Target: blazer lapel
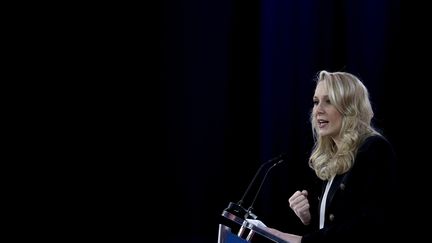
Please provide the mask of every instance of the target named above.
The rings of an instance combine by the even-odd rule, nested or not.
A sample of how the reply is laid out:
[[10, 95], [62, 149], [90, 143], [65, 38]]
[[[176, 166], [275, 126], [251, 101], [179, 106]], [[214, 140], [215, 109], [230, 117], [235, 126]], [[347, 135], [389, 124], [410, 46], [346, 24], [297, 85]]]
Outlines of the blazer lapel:
[[336, 192], [339, 188], [343, 177], [342, 175], [337, 175], [333, 180], [332, 184], [330, 188], [327, 196], [326, 209], [328, 208], [328, 207], [331, 203], [334, 196]]

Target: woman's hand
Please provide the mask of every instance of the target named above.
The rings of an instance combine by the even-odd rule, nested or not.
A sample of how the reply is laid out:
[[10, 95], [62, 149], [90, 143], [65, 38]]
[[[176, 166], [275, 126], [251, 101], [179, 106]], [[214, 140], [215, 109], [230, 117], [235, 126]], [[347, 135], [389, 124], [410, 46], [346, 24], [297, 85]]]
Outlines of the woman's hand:
[[301, 191], [303, 192], [297, 191], [289, 198], [289, 205], [290, 207], [300, 219], [301, 221], [304, 225], [308, 225], [309, 224], [311, 220], [311, 216], [309, 208], [310, 208], [309, 202], [307, 198], [308, 192], [305, 190]]

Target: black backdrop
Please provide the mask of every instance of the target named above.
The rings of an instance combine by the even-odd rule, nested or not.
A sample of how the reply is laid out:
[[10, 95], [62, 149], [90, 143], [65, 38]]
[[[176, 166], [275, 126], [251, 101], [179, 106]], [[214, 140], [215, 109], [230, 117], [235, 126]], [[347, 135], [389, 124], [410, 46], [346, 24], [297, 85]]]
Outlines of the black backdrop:
[[[413, 1], [399, 0], [326, 1], [310, 0], [164, 0], [121, 4], [116, 2], [79, 5], [41, 7], [38, 11], [23, 11], [25, 18], [11, 18], [15, 32], [14, 59], [6, 61], [15, 67], [13, 76], [19, 95], [13, 96], [20, 106], [4, 105], [16, 109], [14, 140], [4, 139], [18, 151], [12, 155], [20, 176], [8, 181], [20, 188], [11, 187], [17, 196], [16, 219], [35, 231], [22, 230], [22, 236], [51, 238], [108, 239], [112, 241], [201, 242], [216, 242], [220, 215], [229, 202], [239, 200], [260, 164], [285, 151], [288, 160], [271, 171], [255, 203], [254, 212], [268, 225], [293, 233], [301, 233], [299, 222], [288, 207], [287, 200], [294, 190], [311, 186], [313, 174], [306, 165], [312, 142], [309, 118], [315, 76], [319, 70], [352, 72], [360, 77], [369, 89], [376, 114], [374, 123], [393, 144], [399, 157], [400, 197], [395, 203], [400, 221], [393, 237], [423, 237], [422, 222], [428, 221], [429, 143], [430, 32], [428, 7]], [[251, 203], [252, 193], [246, 198], [245, 206]]]
[[301, 188], [308, 179], [307, 154], [311, 144], [311, 130], [308, 120], [314, 84], [312, 80], [319, 70], [352, 72], [362, 79], [370, 91], [376, 114], [375, 123], [398, 149], [402, 142], [394, 122], [398, 117], [392, 102], [398, 99], [398, 74], [393, 71], [401, 69], [400, 55], [401, 39], [401, 7], [399, 1], [360, 1], [356, 2], [334, 1], [190, 1], [165, 1], [163, 6], [162, 51], [162, 94], [163, 150], [161, 162], [170, 165], [163, 169], [162, 180], [166, 185], [159, 192], [169, 213], [164, 215], [160, 225], [166, 220], [170, 227], [169, 234], [163, 236], [163, 242], [216, 242], [219, 215], [229, 202], [239, 200], [260, 164], [282, 152], [287, 152], [288, 162], [271, 172], [255, 204], [255, 212], [266, 224], [294, 233], [298, 231], [295, 218], [288, 208], [287, 199], [295, 189]]
[[[158, 182], [145, 182], [146, 193], [159, 210], [154, 224], [162, 235], [161, 242], [216, 242], [220, 214], [230, 201], [239, 200], [260, 164], [282, 152], [288, 153], [288, 161], [270, 173], [255, 204], [255, 213], [267, 224], [289, 232], [301, 233], [298, 221], [290, 210], [287, 201], [292, 192], [306, 185], [314, 176], [307, 166], [308, 153], [311, 146], [311, 128], [308, 120], [314, 85], [313, 80], [319, 70], [348, 71], [360, 77], [369, 89], [375, 112], [374, 124], [393, 144], [398, 155], [401, 178], [408, 178], [419, 160], [413, 158], [412, 141], [416, 141], [411, 130], [419, 117], [406, 109], [413, 108], [412, 97], [425, 86], [418, 84], [409, 85], [414, 76], [402, 71], [413, 67], [411, 60], [413, 50], [422, 52], [411, 42], [406, 42], [406, 35], [413, 36], [417, 22], [407, 21], [408, 5], [400, 1], [284, 1], [280, 0], [262, 1], [230, 1], [226, 0], [210, 1], [166, 1], [162, 5], [160, 36], [160, 90], [156, 138], [158, 155], [154, 161], [160, 171]], [[412, 190], [413, 179], [401, 182], [401, 200], [394, 204], [406, 205], [403, 199], [406, 189]], [[403, 218], [411, 214], [408, 208], [401, 206], [397, 213]], [[401, 220], [401, 227], [405, 230], [405, 221]]]

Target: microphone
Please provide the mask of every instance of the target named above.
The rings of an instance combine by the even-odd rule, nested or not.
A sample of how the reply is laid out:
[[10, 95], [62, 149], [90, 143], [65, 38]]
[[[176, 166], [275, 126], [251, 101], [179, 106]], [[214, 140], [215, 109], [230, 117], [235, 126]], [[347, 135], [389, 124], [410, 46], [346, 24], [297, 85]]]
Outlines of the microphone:
[[[230, 202], [228, 206], [225, 210], [237, 216], [245, 218], [245, 219], [250, 215], [255, 218], [256, 218], [256, 216], [252, 214], [251, 210], [254, 203], [265, 180], [270, 170], [285, 160], [287, 156], [284, 152], [278, 156], [267, 161], [262, 164], [257, 171], [248, 186], [241, 199], [236, 203], [234, 203]], [[249, 192], [257, 177], [265, 166], [270, 164], [273, 163], [273, 165], [268, 169], [267, 170], [265, 175], [261, 183], [257, 192], [256, 193], [252, 203], [250, 207], [249, 207], [247, 211], [242, 205], [244, 201], [245, 198]]]
[[266, 172], [256, 193], [254, 198], [247, 211], [247, 213], [245, 217], [246, 219], [249, 215], [251, 216], [255, 219], [258, 217], [252, 213], [253, 207], [253, 206], [262, 187], [267, 176], [271, 169], [285, 161], [285, 157], [284, 157], [282, 158], [281, 158], [269, 168]]

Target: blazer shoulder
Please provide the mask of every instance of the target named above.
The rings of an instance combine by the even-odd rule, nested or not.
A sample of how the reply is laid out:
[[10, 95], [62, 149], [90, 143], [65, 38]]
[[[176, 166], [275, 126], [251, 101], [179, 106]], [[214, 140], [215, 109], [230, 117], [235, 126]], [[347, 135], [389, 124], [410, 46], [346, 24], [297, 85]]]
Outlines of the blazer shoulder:
[[384, 151], [388, 151], [392, 153], [394, 152], [391, 144], [384, 136], [378, 135], [374, 135], [365, 139], [365, 140], [359, 149], [359, 152], [363, 152], [368, 151], [375, 152], [379, 151], [383, 152]]

